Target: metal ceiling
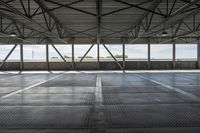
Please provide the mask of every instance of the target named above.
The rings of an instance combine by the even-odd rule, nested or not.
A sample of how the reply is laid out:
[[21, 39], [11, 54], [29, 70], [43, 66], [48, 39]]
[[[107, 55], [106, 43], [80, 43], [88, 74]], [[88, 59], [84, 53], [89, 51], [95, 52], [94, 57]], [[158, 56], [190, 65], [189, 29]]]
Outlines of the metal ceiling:
[[[58, 44], [77, 43], [75, 44], [105, 43], [109, 44], [126, 43], [170, 43], [174, 42], [179, 43], [190, 43], [195, 42], [199, 39], [200, 23], [200, 4], [199, 0], [0, 0], [0, 43], [6, 43], [6, 44], [18, 42], [19, 43], [43, 43], [47, 41], [50, 43]], [[13, 31], [17, 33], [17, 37], [10, 37], [9, 34]], [[166, 30], [168, 34], [166, 37], [162, 37], [161, 33]]]

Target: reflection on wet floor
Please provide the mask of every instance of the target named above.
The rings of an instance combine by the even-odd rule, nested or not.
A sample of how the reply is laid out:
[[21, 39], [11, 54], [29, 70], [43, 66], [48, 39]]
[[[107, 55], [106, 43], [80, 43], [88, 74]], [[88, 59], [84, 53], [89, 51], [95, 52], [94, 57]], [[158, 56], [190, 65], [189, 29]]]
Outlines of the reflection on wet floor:
[[183, 133], [200, 133], [200, 73], [196, 72], [189, 72], [153, 73], [149, 72], [137, 73], [132, 72], [122, 73], [97, 73], [77, 72], [75, 73], [48, 73], [4, 74], [0, 74], [0, 133], [23, 133], [27, 132], [42, 133], [52, 133], [56, 132], [61, 133], [65, 132], [80, 133], [92, 133], [101, 128], [108, 133]]

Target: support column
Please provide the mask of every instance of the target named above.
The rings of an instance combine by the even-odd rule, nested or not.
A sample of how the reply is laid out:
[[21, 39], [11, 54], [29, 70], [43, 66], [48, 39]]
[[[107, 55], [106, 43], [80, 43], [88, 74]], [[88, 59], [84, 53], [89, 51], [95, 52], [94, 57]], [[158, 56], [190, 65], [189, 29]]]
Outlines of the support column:
[[172, 58], [173, 65], [173, 69], [176, 69], [176, 45], [177, 44], [173, 43], [173, 54], [172, 52], [173, 56], [172, 54], [173, 60]]
[[148, 69], [151, 69], [151, 55], [150, 50], [151, 52], [150, 47], [150, 43], [148, 43]]
[[98, 42], [97, 47], [97, 57], [98, 69], [100, 69], [100, 44]]
[[20, 70], [23, 71], [24, 67], [23, 54], [23, 44], [20, 44]]
[[72, 44], [72, 69], [75, 70], [75, 65], [74, 52], [74, 41]]
[[197, 59], [198, 69], [200, 69], [200, 42], [198, 42], [197, 47]]
[[125, 44], [123, 42], [123, 67], [124, 71], [126, 67], [125, 65], [126, 61], [125, 59], [126, 59], [125, 55], [126, 57], [125, 52]]
[[46, 44], [46, 60], [47, 66], [47, 70], [50, 70], [49, 63], [49, 46], [50, 45]]
[[100, 56], [100, 44], [104, 44], [103, 43], [101, 40], [101, 29], [102, 17], [101, 19], [102, 15], [102, 0], [96, 0], [96, 14], [97, 14], [96, 18], [97, 24], [96, 22], [97, 28], [97, 34], [96, 38], [97, 46], [97, 57], [98, 69], [100, 69], [100, 58], [99, 60]]

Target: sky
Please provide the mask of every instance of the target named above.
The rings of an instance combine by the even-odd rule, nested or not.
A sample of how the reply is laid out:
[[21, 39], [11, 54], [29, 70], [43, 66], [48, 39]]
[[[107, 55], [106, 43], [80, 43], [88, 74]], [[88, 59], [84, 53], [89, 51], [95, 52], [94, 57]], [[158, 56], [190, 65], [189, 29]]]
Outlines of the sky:
[[[24, 45], [24, 60], [41, 59], [45, 59], [46, 56], [45, 51], [45, 45]], [[151, 58], [154, 59], [172, 59], [172, 45], [168, 44], [162, 45], [163, 44], [159, 45], [154, 44], [156, 45], [151, 45]], [[133, 45], [126, 45], [126, 55], [131, 59], [147, 59], [147, 45], [139, 44], [135, 44]], [[197, 45], [195, 44], [183, 44], [185, 45], [178, 44], [180, 45], [176, 45], [176, 56], [178, 59], [185, 58], [196, 58], [197, 56]], [[75, 45], [75, 57], [83, 56], [87, 50], [88, 50], [91, 45]], [[62, 55], [66, 55], [71, 56], [71, 45], [55, 45]], [[0, 45], [0, 60], [4, 59], [8, 52], [12, 49], [13, 45]], [[106, 45], [113, 55], [119, 54], [120, 56], [122, 53], [122, 45]], [[11, 55], [8, 60], [13, 60], [19, 59], [19, 50], [20, 50], [18, 45]], [[103, 57], [110, 56], [108, 52], [106, 50], [101, 44], [100, 47], [100, 57]], [[59, 57], [59, 56], [53, 48], [51, 45], [49, 48], [50, 59], [52, 57]], [[95, 44], [94, 46], [88, 54], [88, 56], [91, 56], [96, 57], [97, 53], [97, 47]]]

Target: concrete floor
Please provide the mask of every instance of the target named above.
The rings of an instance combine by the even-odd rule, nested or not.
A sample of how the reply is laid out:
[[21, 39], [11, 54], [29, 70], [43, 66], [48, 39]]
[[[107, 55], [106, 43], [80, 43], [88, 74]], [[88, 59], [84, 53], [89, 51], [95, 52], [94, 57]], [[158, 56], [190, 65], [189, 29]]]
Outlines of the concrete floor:
[[176, 71], [170, 72], [166, 71], [150, 72], [133, 72], [131, 71], [123, 73], [119, 72], [59, 72], [54, 73], [43, 72], [39, 73], [31, 72], [20, 73], [0, 72], [0, 133], [75, 133], [200, 133], [200, 71], [191, 72], [184, 72]]

